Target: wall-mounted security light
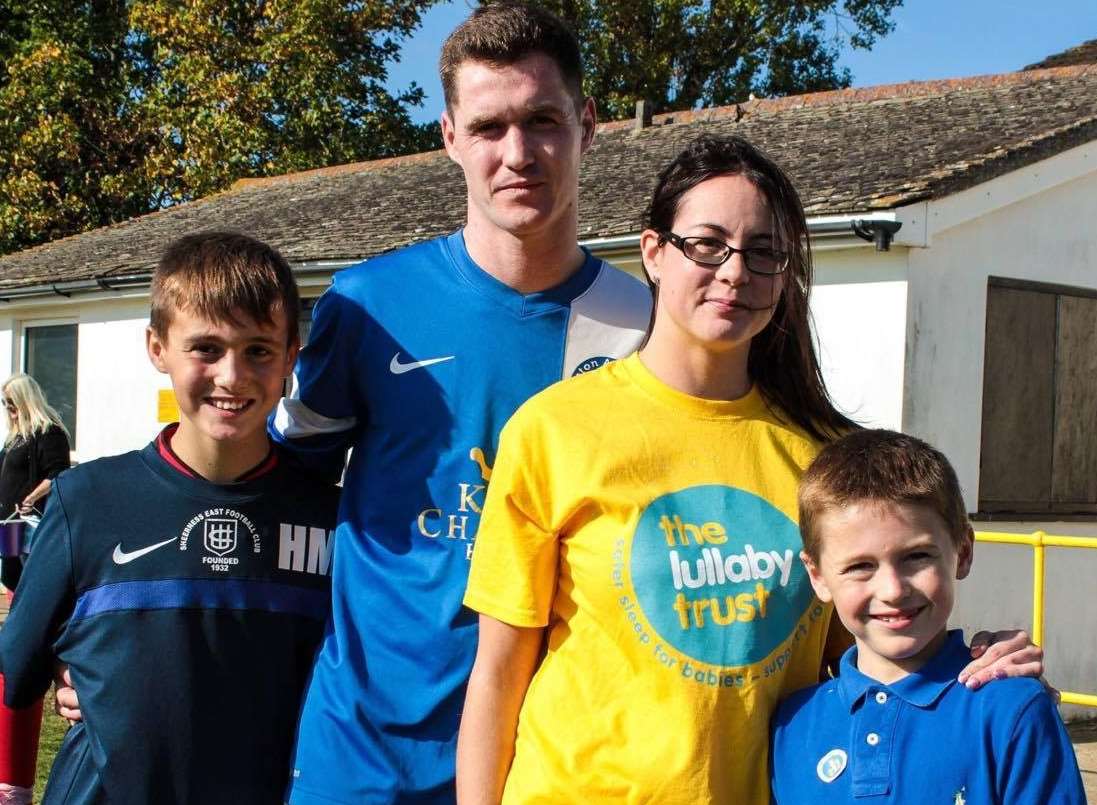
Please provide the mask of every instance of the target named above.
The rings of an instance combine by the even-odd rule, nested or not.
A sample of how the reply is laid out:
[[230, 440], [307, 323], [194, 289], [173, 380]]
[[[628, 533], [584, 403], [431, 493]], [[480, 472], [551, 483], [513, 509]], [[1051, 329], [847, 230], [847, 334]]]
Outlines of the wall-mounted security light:
[[888, 251], [892, 240], [895, 234], [902, 226], [901, 222], [887, 220], [873, 219], [855, 219], [850, 222], [852, 230], [859, 238], [875, 243], [876, 251]]

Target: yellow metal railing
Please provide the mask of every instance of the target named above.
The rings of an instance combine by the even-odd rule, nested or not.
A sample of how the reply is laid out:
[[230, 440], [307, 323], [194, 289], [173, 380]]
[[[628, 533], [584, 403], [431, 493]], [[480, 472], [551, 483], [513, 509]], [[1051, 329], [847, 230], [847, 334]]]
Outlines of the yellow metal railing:
[[[980, 542], [1021, 545], [1027, 545], [1033, 547], [1033, 585], [1032, 640], [1037, 645], [1043, 646], [1044, 638], [1045, 560], [1045, 547], [1097, 549], [1097, 537], [1059, 536], [1038, 531], [1031, 534], [1024, 534], [993, 532], [975, 532], [975, 539]], [[1068, 692], [1061, 692], [1061, 701], [1065, 703], [1097, 707], [1097, 695]]]

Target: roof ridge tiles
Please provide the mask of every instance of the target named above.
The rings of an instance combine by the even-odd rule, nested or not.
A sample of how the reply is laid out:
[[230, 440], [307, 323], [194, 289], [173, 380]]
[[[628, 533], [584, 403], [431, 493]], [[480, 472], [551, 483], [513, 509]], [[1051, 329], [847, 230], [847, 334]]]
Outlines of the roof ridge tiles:
[[[950, 92], [1033, 83], [1049, 79], [1078, 77], [1090, 73], [1097, 75], [1097, 63], [968, 77], [904, 82], [865, 87], [830, 90], [773, 98], [759, 98], [722, 106], [666, 112], [655, 115], [652, 120], [652, 127], [707, 121], [820, 106], [877, 102], [938, 95]], [[445, 155], [444, 149], [330, 166], [267, 177], [239, 179], [225, 191], [232, 193], [315, 178], [383, 169], [430, 161]], [[598, 134], [633, 129], [633, 119], [600, 122], [597, 127]]]
[[329, 166], [267, 177], [243, 178], [233, 183], [226, 192], [234, 192], [258, 188], [280, 183], [295, 181], [317, 177], [323, 177], [369, 170], [379, 170], [384, 168], [426, 162], [446, 154], [444, 148], [435, 150], [403, 155]]
[[[723, 106], [665, 112], [652, 117], [652, 127], [682, 123], [703, 122], [730, 116], [745, 116], [756, 113], [780, 112], [792, 109], [844, 104], [851, 104], [934, 96], [959, 91], [983, 89], [1035, 83], [1043, 80], [1076, 78], [1091, 74], [1097, 76], [1097, 63], [1037, 69], [1020, 72], [990, 74], [968, 77], [914, 81], [815, 92], [772, 98], [757, 98]], [[627, 119], [602, 123], [598, 127], [600, 132], [634, 128], [634, 120]]]

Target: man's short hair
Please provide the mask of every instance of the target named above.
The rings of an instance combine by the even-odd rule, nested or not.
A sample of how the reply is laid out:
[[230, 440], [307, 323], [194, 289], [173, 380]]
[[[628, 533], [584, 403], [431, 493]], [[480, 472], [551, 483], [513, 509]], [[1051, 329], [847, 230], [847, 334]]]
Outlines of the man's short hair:
[[867, 429], [853, 432], [825, 446], [802, 477], [798, 497], [800, 526], [805, 552], [817, 563], [822, 549], [819, 524], [822, 515], [832, 510], [859, 503], [896, 504], [914, 504], [926, 506], [940, 516], [954, 544], [960, 546], [966, 539], [970, 526], [959, 483], [954, 470], [943, 453], [916, 437], [884, 429]]
[[583, 77], [582, 59], [576, 38], [563, 21], [544, 9], [528, 3], [508, 1], [482, 4], [448, 36], [443, 45], [439, 62], [439, 69], [446, 107], [451, 111], [457, 102], [456, 76], [459, 68], [465, 61], [477, 61], [496, 66], [511, 65], [534, 53], [543, 53], [557, 65], [565, 85], [579, 104], [583, 99], [582, 83]]
[[283, 311], [287, 324], [287, 344], [297, 341], [300, 303], [297, 287], [289, 265], [277, 250], [258, 240], [236, 232], [211, 231], [184, 236], [170, 243], [161, 257], [152, 279], [150, 326], [160, 339], [165, 339], [176, 311], [185, 310], [211, 321], [224, 321], [239, 325], [239, 314], [246, 315], [259, 324], [270, 325], [274, 323], [273, 314], [277, 308]]

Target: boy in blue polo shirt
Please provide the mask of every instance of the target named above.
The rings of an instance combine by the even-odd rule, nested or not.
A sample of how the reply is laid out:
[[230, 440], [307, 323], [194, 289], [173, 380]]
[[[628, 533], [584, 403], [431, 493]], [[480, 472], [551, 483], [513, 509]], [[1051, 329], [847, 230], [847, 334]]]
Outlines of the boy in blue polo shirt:
[[966, 577], [972, 564], [973, 536], [954, 471], [941, 453], [916, 438], [889, 431], [867, 430], [851, 434], [825, 448], [803, 476], [798, 497], [804, 549], [801, 555], [819, 599], [830, 603], [857, 643], [842, 658], [839, 677], [793, 695], [780, 707], [773, 723], [771, 783], [774, 801], [782, 805], [855, 801], [968, 805], [999, 803], [1086, 803], [1074, 753], [1053, 701], [1036, 679], [1006, 679], [975, 692], [958, 683], [957, 676], [971, 656], [960, 631], [946, 629], [954, 601], [954, 581]]
[[270, 805], [281, 802], [301, 697], [330, 607], [329, 567], [338, 490], [297, 475], [266, 436], [266, 418], [280, 397], [298, 348], [298, 293], [288, 264], [274, 249], [242, 234], [207, 232], [182, 238], [168, 246], [153, 276], [147, 350], [154, 367], [170, 376], [181, 415], [144, 449], [83, 464], [57, 477], [14, 607], [0, 635], [0, 660], [8, 706], [22, 707], [47, 691], [56, 660], [68, 664], [84, 719], [69, 730], [54, 762], [42, 805]]

